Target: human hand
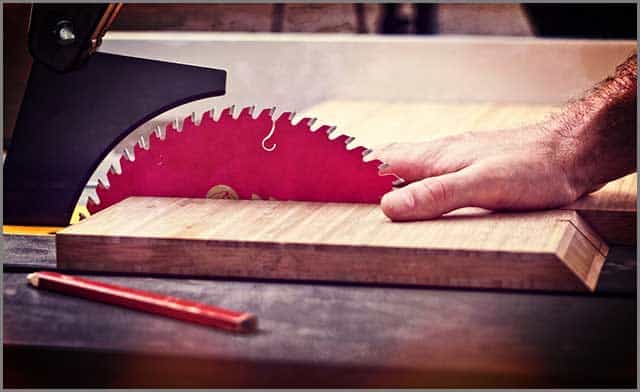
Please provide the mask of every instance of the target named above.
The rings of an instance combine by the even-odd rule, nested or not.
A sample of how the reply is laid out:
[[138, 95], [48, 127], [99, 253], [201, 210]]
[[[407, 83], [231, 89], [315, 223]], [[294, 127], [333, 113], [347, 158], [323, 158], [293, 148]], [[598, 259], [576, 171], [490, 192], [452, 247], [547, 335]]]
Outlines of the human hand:
[[455, 209], [470, 206], [496, 210], [526, 210], [558, 207], [572, 202], [584, 194], [595, 190], [610, 181], [636, 170], [637, 94], [637, 55], [632, 55], [616, 69], [615, 75], [597, 84], [582, 99], [569, 102], [561, 112], [541, 123], [517, 129], [486, 132], [472, 132], [416, 144], [391, 144], [374, 151], [371, 156], [388, 164], [380, 174], [394, 173], [410, 183], [404, 187], [386, 194], [381, 201], [382, 211], [393, 220], [411, 220], [435, 218]]
[[420, 143], [391, 144], [374, 151], [373, 157], [389, 164], [380, 173], [394, 173], [410, 184], [385, 195], [381, 202], [382, 211], [393, 220], [411, 220], [435, 218], [455, 209], [470, 206], [496, 210], [518, 210], [551, 208], [567, 204], [577, 199], [585, 190], [579, 182], [573, 181], [567, 165], [569, 151], [562, 151], [561, 142], [551, 131], [542, 126], [533, 126], [519, 129], [484, 132], [471, 132]]

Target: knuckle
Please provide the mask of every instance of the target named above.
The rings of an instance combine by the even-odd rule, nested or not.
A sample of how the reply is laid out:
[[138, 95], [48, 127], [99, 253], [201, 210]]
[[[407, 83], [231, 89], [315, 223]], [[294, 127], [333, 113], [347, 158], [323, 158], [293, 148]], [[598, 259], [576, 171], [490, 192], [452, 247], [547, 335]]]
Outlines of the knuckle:
[[445, 184], [445, 183], [438, 179], [434, 178], [421, 182], [421, 192], [424, 196], [425, 201], [434, 204], [442, 204], [447, 202], [450, 200], [451, 194], [450, 190]]
[[410, 210], [416, 207], [416, 206], [419, 202], [419, 195], [416, 195], [416, 191], [412, 188], [407, 188], [408, 192], [404, 192], [404, 208], [408, 210]]

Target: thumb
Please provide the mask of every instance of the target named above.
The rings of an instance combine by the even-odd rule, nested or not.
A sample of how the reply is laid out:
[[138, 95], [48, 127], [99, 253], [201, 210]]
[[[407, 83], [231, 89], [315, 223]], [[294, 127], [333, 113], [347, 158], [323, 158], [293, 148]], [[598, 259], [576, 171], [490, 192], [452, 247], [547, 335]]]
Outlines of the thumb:
[[384, 213], [393, 221], [419, 220], [436, 218], [452, 210], [468, 206], [473, 202], [473, 190], [477, 189], [473, 173], [467, 169], [439, 176], [427, 178], [410, 184], [404, 187], [385, 194], [381, 201], [381, 207]]

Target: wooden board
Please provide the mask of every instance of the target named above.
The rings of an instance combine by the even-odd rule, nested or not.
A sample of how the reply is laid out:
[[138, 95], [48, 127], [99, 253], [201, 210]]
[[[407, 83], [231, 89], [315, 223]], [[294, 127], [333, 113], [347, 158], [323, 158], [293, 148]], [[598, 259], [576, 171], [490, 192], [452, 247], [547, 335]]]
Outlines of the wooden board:
[[602, 189], [584, 197], [563, 209], [576, 210], [590, 226], [600, 234], [605, 241], [610, 244], [635, 245], [637, 240], [637, 224], [636, 220], [637, 196], [637, 174], [632, 174], [611, 182]]
[[476, 209], [461, 210], [442, 219], [424, 222], [391, 223], [375, 205], [295, 202], [154, 198], [130, 198], [55, 234], [58, 268], [81, 270], [281, 279], [358, 282], [441, 286], [580, 291], [594, 290], [608, 247], [574, 211], [554, 211], [519, 214], [495, 214]]
[[[512, 128], [541, 121], [557, 110], [559, 106], [547, 105], [503, 103], [471, 103], [399, 102], [330, 100], [314, 106], [304, 111], [302, 115], [320, 118], [318, 124], [326, 123], [339, 126], [336, 134], [345, 133], [355, 137], [359, 143], [368, 147], [373, 147], [393, 142], [408, 142], [423, 141], [467, 131], [482, 131]], [[632, 245], [636, 243], [637, 174], [632, 174], [608, 184], [600, 190], [579, 200], [575, 203], [562, 209], [577, 211], [609, 244]]]

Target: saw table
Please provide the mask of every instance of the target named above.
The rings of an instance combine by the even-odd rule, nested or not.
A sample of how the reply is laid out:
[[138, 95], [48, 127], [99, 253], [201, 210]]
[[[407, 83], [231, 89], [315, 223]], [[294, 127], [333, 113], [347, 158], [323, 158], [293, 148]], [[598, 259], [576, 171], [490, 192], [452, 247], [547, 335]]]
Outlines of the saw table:
[[25, 281], [27, 272], [55, 267], [53, 237], [29, 236], [5, 236], [3, 291], [4, 385], [32, 387], [268, 387], [378, 387], [572, 386], [627, 387], [636, 386], [636, 268], [635, 247], [613, 247], [605, 264], [597, 291], [589, 295], [480, 290], [452, 290], [416, 288], [220, 279], [179, 279], [163, 277], [92, 275], [94, 279], [240, 309], [252, 309], [261, 319], [258, 333], [242, 337], [213, 329], [30, 288]]
[[[241, 336], [30, 288], [25, 284], [28, 271], [61, 268], [53, 235], [5, 235], [3, 332], [5, 363], [5, 386], [254, 387], [343, 387], [618, 386], [629, 387], [637, 384], [635, 198], [635, 174], [609, 185], [598, 198], [579, 202], [560, 214], [577, 212], [595, 232], [584, 230], [586, 241], [604, 261], [594, 293], [464, 287], [406, 286], [282, 279], [268, 280], [274, 276], [230, 277], [169, 276], [161, 271], [144, 274], [105, 269], [78, 273], [103, 281], [211, 303], [225, 307], [250, 310], [261, 319], [257, 334]], [[123, 145], [139, 138], [139, 134], [172, 118], [231, 104], [303, 108], [303, 113], [355, 136], [368, 146], [391, 141], [408, 141], [464, 131], [509, 127], [539, 120], [557, 108], [560, 103], [606, 75], [635, 46], [635, 42], [551, 41], [531, 39], [442, 38], [422, 39], [281, 35], [112, 33], [105, 37], [104, 51], [227, 69], [230, 76], [228, 96], [204, 100], [166, 113], [133, 132]], [[498, 245], [516, 237], [485, 227]], [[92, 192], [101, 171], [108, 169], [108, 157], [89, 183], [85, 195]], [[264, 64], [260, 71], [246, 68], [247, 63]], [[83, 271], [82, 266], [66, 264], [69, 272]], [[478, 241], [471, 230], [466, 235], [469, 242]], [[549, 233], [540, 231], [540, 245]], [[569, 65], [582, 64], [578, 73]], [[78, 248], [78, 255], [91, 249]]]

